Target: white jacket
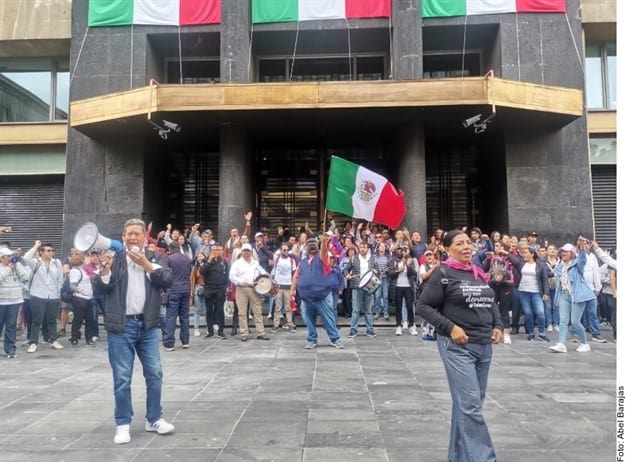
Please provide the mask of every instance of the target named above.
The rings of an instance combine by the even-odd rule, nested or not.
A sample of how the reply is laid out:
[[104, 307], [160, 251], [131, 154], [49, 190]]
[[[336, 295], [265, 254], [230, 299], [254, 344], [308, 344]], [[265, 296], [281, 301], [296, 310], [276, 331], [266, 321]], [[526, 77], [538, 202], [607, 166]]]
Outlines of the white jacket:
[[0, 305], [9, 305], [20, 304], [24, 302], [23, 295], [22, 286], [29, 278], [31, 273], [28, 267], [24, 266], [21, 262], [17, 261], [14, 268], [0, 264]]

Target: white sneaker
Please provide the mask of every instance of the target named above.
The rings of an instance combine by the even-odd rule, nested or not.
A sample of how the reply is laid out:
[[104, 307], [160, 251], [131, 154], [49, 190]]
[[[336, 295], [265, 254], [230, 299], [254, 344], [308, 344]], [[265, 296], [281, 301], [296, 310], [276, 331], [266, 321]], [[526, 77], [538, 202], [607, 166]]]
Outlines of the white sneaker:
[[402, 326], [403, 329], [406, 330], [408, 329], [408, 323], [407, 321], [403, 321]]
[[559, 326], [555, 326], [555, 327], [554, 329], [557, 334], [558, 332], [559, 334], [560, 330]]
[[130, 425], [120, 425], [116, 426], [116, 429], [114, 439], [114, 444], [125, 444], [129, 443], [131, 439], [130, 434]]
[[30, 345], [27, 350], [27, 353], [33, 353], [37, 351], [37, 344], [30, 344]]
[[195, 337], [199, 337], [201, 334], [200, 335], [200, 330], [197, 328], [195, 328], [193, 334]]
[[553, 332], [553, 326], [551, 323], [547, 328], [547, 332]]
[[397, 327], [395, 331], [395, 335], [400, 336], [402, 335], [402, 327], [398, 326], [400, 327]]
[[509, 334], [504, 334], [504, 338], [503, 343], [506, 344], [510, 344], [512, 343], [511, 338]]
[[51, 348], [58, 350], [61, 350], [65, 347], [59, 343], [59, 342], [55, 340], [51, 345]]
[[578, 352], [590, 352], [591, 350], [590, 344], [586, 343], [588, 344], [580, 344], [576, 350]]
[[156, 432], [161, 435], [170, 433], [174, 431], [175, 427], [171, 424], [167, 422], [162, 418], [151, 424], [147, 421], [145, 425], [145, 431], [150, 432]]
[[415, 325], [411, 326], [409, 330], [411, 335], [415, 336], [418, 335], [417, 329]]
[[92, 342], [95, 342], [99, 340], [99, 337], [97, 336], [92, 336]]
[[566, 346], [562, 343], [558, 343], [553, 346], [549, 347], [550, 351], [557, 353], [566, 353], [567, 351]]

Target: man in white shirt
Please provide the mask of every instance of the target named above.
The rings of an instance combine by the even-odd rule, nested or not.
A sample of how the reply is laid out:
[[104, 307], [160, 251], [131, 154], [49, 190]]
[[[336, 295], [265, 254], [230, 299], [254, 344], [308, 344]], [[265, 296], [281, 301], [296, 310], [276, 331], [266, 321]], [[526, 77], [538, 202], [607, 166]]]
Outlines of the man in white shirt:
[[257, 260], [252, 258], [252, 247], [248, 242], [242, 245], [240, 258], [237, 259], [232, 263], [229, 275], [229, 279], [236, 287], [236, 303], [238, 307], [240, 335], [242, 341], [247, 341], [249, 334], [247, 311], [247, 306], [250, 302], [252, 312], [254, 317], [257, 339], [264, 340], [270, 340], [269, 336], [265, 333], [263, 321], [260, 297], [258, 293], [254, 289], [257, 278], [262, 275], [269, 275], [262, 267]]

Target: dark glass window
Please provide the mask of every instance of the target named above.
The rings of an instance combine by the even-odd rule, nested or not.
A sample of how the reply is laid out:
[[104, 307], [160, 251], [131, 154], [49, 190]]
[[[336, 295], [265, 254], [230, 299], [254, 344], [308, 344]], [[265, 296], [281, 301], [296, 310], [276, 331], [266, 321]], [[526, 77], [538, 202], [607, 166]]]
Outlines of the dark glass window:
[[[181, 61], [177, 60], [167, 60], [167, 83], [197, 84], [216, 83], [220, 83], [220, 64], [218, 59], [197, 59], [199, 60], [187, 59]], [[180, 79], [182, 69], [183, 79]]]
[[345, 56], [321, 57], [298, 57], [294, 59], [290, 57], [260, 59], [259, 63], [258, 72], [260, 82], [295, 81], [337, 81], [360, 80], [382, 80], [386, 77], [384, 56], [353, 56], [349, 58]]
[[480, 53], [465, 53], [464, 58], [462, 54], [456, 53], [452, 54], [426, 54], [423, 58], [423, 76], [425, 79], [436, 78], [465, 77], [470, 76], [481, 76]]

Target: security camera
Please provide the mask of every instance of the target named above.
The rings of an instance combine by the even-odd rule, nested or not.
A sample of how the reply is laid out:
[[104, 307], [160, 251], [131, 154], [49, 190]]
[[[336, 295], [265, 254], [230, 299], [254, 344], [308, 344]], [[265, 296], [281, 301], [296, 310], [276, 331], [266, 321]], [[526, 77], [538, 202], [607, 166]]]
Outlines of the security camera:
[[175, 131], [173, 132], [178, 133], [181, 131], [181, 127], [179, 124], [165, 120], [163, 120], [163, 122], [164, 126], [170, 130]]
[[478, 114], [474, 116], [467, 119], [462, 122], [463, 128], [467, 128], [475, 124], [481, 120], [482, 116], [482, 114]]
[[164, 140], [168, 139], [168, 132], [169, 134], [170, 130], [159, 129], [158, 132], [159, 136]]

